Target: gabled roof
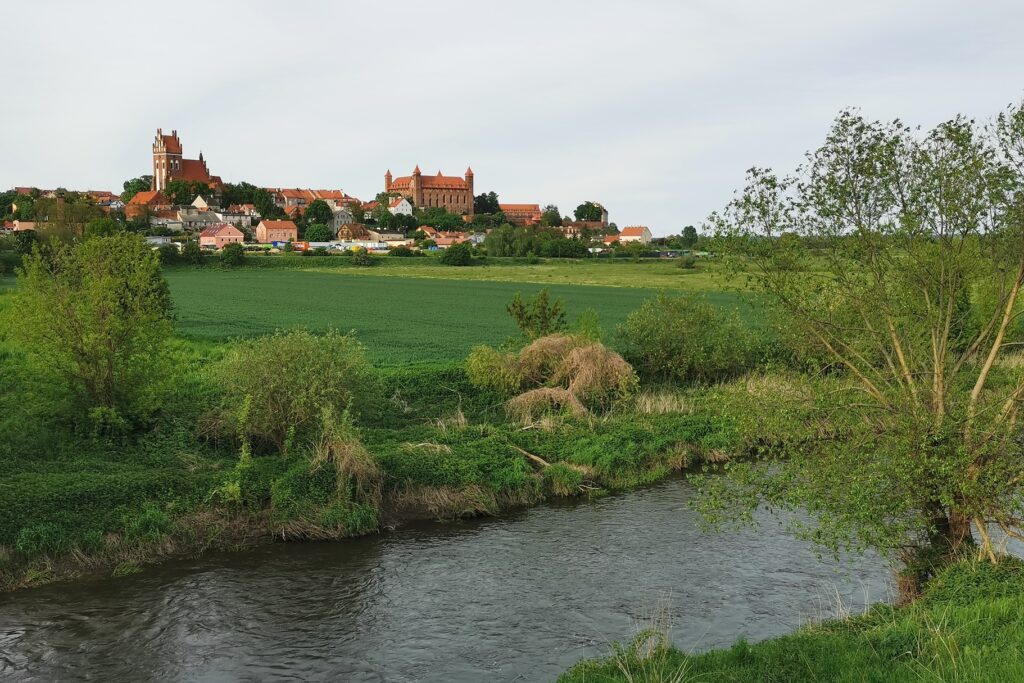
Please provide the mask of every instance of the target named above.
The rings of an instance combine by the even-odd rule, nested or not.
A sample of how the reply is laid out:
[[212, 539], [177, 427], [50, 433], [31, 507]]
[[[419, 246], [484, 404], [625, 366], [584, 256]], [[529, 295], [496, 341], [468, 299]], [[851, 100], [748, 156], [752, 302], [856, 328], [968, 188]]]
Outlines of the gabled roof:
[[175, 179], [180, 179], [188, 181], [199, 182], [210, 184], [215, 182], [219, 182], [219, 178], [210, 175], [204, 162], [199, 160], [185, 159], [181, 159], [181, 172], [175, 174]]
[[180, 141], [176, 135], [160, 135], [164, 147], [168, 153], [175, 154], [182, 154], [182, 148]]
[[629, 226], [623, 228], [619, 234], [621, 236], [627, 236], [642, 237], [645, 230], [647, 230], [646, 226]]
[[128, 205], [140, 206], [161, 205], [171, 205], [170, 200], [158, 190], [153, 190], [149, 191], [142, 191], [135, 194], [128, 203]]
[[527, 211], [539, 213], [541, 212], [539, 204], [499, 204], [500, 209], [505, 212], [525, 212]]
[[390, 208], [395, 208], [404, 202], [407, 202], [407, 199], [404, 197], [394, 198], [390, 203]]
[[615, 234], [613, 235], [605, 235], [603, 239], [603, 244], [611, 244], [619, 241], [620, 234]]
[[229, 223], [217, 223], [207, 227], [201, 231], [200, 236], [203, 237], [214, 237], [222, 234], [226, 234], [234, 236], [243, 236], [242, 232]]
[[260, 222], [259, 225], [264, 227], [269, 230], [278, 230], [285, 229], [297, 231], [297, 226], [292, 220], [269, 220], [265, 219]]

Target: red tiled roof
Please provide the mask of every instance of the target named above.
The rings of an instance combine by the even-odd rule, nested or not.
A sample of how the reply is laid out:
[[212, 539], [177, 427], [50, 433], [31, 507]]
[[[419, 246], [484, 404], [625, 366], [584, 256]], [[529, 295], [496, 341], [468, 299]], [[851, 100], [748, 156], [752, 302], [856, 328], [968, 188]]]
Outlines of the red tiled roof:
[[163, 144], [167, 152], [173, 154], [181, 154], [182, 152], [180, 141], [175, 135], [161, 135]]
[[503, 211], [509, 212], [510, 211], [524, 211], [540, 212], [540, 208], [539, 204], [499, 204], [499, 208]]
[[631, 226], [627, 227], [624, 227], [619, 234], [621, 236], [627, 236], [642, 237], [644, 233], [645, 226]]
[[243, 233], [232, 225], [228, 223], [216, 223], [207, 227], [201, 231], [200, 236], [205, 237], [214, 237], [220, 234], [226, 233], [235, 236], [243, 236]]
[[[453, 176], [445, 176], [439, 171], [436, 176], [420, 176], [420, 184], [422, 188], [439, 189], [468, 189], [468, 184], [464, 178]], [[403, 189], [411, 187], [412, 180], [413, 176], [403, 176], [394, 179], [391, 185], [388, 189]]]
[[259, 225], [268, 230], [292, 230], [297, 231], [297, 226], [292, 220], [262, 220]]
[[188, 181], [200, 182], [210, 184], [214, 182], [214, 177], [209, 174], [204, 162], [199, 160], [185, 159], [181, 159], [181, 169], [180, 174], [175, 174], [176, 179], [180, 179]]
[[604, 236], [603, 241], [604, 244], [611, 244], [619, 241], [619, 234], [609, 235]]
[[407, 201], [404, 197], [400, 197], [392, 200], [390, 204], [390, 208], [395, 208], [401, 204], [402, 202]]
[[152, 191], [142, 191], [137, 193], [129, 200], [128, 205], [140, 206], [159, 205], [170, 205], [171, 201], [159, 191], [156, 190]]

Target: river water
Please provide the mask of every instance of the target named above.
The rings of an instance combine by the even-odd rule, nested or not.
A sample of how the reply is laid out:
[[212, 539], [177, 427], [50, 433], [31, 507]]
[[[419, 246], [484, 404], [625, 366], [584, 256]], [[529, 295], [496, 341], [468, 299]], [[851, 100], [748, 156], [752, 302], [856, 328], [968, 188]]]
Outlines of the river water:
[[878, 558], [848, 558], [840, 563], [817, 559], [809, 547], [786, 533], [782, 519], [762, 513], [760, 528], [707, 535], [698, 530], [686, 502], [694, 493], [684, 480], [674, 479], [653, 487], [595, 501], [541, 506], [500, 517], [449, 524], [420, 524], [376, 536], [338, 543], [280, 544], [166, 564], [126, 578], [67, 583], [0, 596], [0, 680], [196, 681], [279, 680], [394, 681], [551, 681], [580, 658], [608, 653], [611, 641], [627, 639], [661, 605], [671, 605], [673, 641], [693, 651], [729, 645], [742, 635], [753, 641], [788, 632], [809, 620], [834, 615], [839, 602], [855, 614], [867, 604], [890, 597], [889, 573]]

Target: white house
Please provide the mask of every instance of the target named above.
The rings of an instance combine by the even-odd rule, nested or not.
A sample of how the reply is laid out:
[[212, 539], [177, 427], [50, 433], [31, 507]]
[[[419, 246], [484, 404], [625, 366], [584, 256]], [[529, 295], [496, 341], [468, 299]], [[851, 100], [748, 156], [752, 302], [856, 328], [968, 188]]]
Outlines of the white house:
[[411, 216], [413, 213], [413, 205], [404, 197], [393, 198], [390, 203], [388, 209], [391, 214], [396, 215], [404, 215]]
[[630, 226], [622, 229], [620, 233], [614, 237], [622, 244], [633, 242], [639, 242], [643, 244], [649, 244], [652, 240], [652, 234], [648, 227], [644, 226]]

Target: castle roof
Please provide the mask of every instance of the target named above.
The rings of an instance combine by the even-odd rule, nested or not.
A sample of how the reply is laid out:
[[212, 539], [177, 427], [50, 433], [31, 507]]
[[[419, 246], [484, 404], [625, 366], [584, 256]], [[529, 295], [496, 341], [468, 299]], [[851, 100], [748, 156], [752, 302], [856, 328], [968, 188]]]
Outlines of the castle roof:
[[540, 204], [508, 204], [500, 203], [499, 208], [503, 211], [527, 211], [540, 212]]
[[167, 152], [173, 154], [182, 154], [182, 147], [179, 139], [176, 134], [172, 135], [166, 135], [160, 134], [159, 136]]
[[[440, 172], [435, 176], [420, 176], [420, 186], [425, 189], [468, 189], [468, 184], [464, 178], [453, 176], [444, 176]], [[394, 179], [388, 189], [407, 189], [411, 187], [413, 176], [402, 176]]]

